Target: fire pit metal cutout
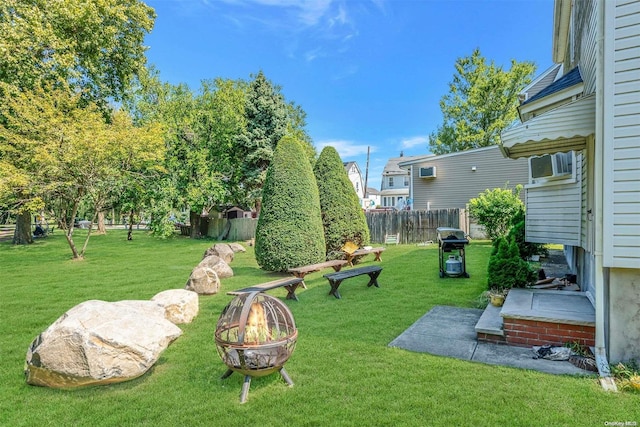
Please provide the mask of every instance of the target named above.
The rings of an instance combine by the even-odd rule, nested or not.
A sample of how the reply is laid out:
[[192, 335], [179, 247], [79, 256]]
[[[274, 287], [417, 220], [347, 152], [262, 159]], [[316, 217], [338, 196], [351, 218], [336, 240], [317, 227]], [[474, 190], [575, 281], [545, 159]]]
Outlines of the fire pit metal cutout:
[[224, 309], [218, 321], [214, 335], [217, 351], [228, 369], [221, 378], [224, 379], [230, 376], [233, 372], [237, 372], [245, 376], [240, 399], [241, 404], [246, 402], [252, 377], [258, 377], [265, 376], [278, 371], [289, 386], [294, 385], [283, 366], [294, 350], [297, 338], [297, 330], [291, 311], [281, 300], [260, 292], [242, 293], [232, 299]]

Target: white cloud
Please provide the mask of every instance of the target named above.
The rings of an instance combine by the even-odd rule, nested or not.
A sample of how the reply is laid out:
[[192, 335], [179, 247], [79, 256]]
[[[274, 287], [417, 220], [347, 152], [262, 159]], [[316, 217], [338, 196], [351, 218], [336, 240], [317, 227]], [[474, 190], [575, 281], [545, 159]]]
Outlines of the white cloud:
[[411, 148], [422, 145], [426, 146], [428, 143], [428, 137], [426, 136], [413, 136], [415, 137], [406, 138], [401, 141], [402, 147], [405, 148]]
[[316, 143], [317, 148], [319, 153], [326, 146], [331, 146], [335, 148], [342, 159], [350, 158], [356, 156], [362, 155], [367, 153], [367, 151], [370, 147], [371, 151], [375, 151], [375, 147], [371, 147], [366, 145], [362, 145], [352, 142], [354, 141], [340, 140], [328, 140], [322, 141]]

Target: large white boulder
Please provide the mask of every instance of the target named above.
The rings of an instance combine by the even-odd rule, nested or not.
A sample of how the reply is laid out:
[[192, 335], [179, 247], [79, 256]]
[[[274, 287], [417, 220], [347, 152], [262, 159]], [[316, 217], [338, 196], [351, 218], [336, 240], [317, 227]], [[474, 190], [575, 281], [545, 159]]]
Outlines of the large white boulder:
[[218, 293], [220, 288], [220, 281], [216, 272], [209, 267], [197, 265], [193, 270], [185, 286], [185, 289], [203, 295], [210, 295]]
[[205, 257], [196, 267], [207, 267], [215, 271], [219, 279], [227, 278], [233, 276], [233, 271], [229, 265], [225, 261], [219, 257], [215, 255], [211, 255]]
[[198, 294], [194, 291], [183, 289], [171, 289], [160, 292], [153, 297], [152, 301], [164, 308], [164, 314], [165, 318], [175, 324], [189, 323], [197, 316], [199, 309], [199, 301]]
[[90, 300], [77, 305], [64, 314], [36, 338], [29, 347], [26, 358], [25, 372], [27, 384], [60, 388], [72, 388], [86, 385], [115, 383], [129, 380], [143, 375], [158, 359], [161, 353], [176, 339], [182, 334], [182, 330], [165, 318], [163, 308], [153, 301], [123, 301], [115, 303], [96, 300]]
[[246, 250], [242, 244], [234, 242], [228, 244], [231, 249], [232, 249], [234, 253], [239, 252], [246, 252]]
[[213, 255], [217, 256], [229, 265], [233, 261], [234, 257], [234, 252], [230, 245], [225, 243], [217, 243], [205, 251], [203, 258]]

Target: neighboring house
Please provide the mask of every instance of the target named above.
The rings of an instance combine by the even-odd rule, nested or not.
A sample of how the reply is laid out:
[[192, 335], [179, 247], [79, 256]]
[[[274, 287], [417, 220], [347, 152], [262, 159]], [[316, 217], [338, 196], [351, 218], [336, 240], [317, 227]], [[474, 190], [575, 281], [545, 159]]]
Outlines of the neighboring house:
[[410, 181], [411, 181], [410, 172], [399, 167], [400, 162], [410, 161], [423, 156], [405, 156], [401, 153], [401, 157], [390, 158], [384, 168], [382, 175], [381, 189], [380, 194], [381, 202], [380, 207], [394, 208], [401, 210], [410, 205], [409, 195]]
[[367, 187], [366, 197], [363, 202], [363, 207], [366, 209], [372, 209], [377, 207], [381, 205], [381, 201], [380, 190], [371, 187]]
[[525, 185], [528, 181], [528, 163], [526, 159], [513, 160], [504, 158], [498, 145], [436, 156], [432, 155], [419, 157], [399, 162], [399, 167], [407, 171], [411, 177], [408, 196], [411, 201], [411, 209], [422, 210], [433, 210], [457, 208], [464, 209], [470, 200], [476, 197], [487, 189], [502, 188], [515, 188], [517, 184]]
[[544, 89], [528, 87], [522, 95], [519, 109], [522, 122], [502, 133], [503, 152], [507, 157], [530, 159], [530, 183], [526, 188], [526, 239], [531, 242], [564, 244], [570, 266], [595, 309], [595, 348], [601, 364], [640, 359], [640, 0], [555, 0], [552, 59], [562, 67], [557, 75], [550, 77], [548, 69], [540, 78], [551, 80]]
[[348, 176], [354, 187], [356, 193], [360, 201], [361, 206], [363, 206], [364, 192], [364, 183], [362, 175], [359, 167], [356, 162], [343, 162], [346, 171]]

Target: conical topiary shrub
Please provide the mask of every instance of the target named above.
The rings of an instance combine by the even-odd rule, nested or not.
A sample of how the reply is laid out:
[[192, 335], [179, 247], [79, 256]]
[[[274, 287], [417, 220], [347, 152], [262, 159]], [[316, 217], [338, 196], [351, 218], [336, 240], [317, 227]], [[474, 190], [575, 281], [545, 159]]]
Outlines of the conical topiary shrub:
[[535, 280], [535, 273], [531, 268], [528, 263], [521, 258], [519, 252], [517, 243], [514, 239], [502, 238], [498, 238], [494, 245], [488, 264], [488, 286], [489, 290], [506, 290], [516, 287], [522, 288], [531, 283]]
[[290, 268], [325, 261], [325, 242], [320, 211], [319, 195], [312, 168], [300, 143], [291, 136], [285, 136], [279, 141], [266, 175], [262, 197], [262, 206], [256, 230], [255, 245], [255, 256], [260, 267], [268, 271], [285, 271]]
[[346, 242], [352, 242], [360, 247], [369, 243], [370, 234], [364, 213], [352, 183], [349, 179], [341, 159], [335, 148], [327, 146], [322, 151], [315, 165], [314, 170], [320, 196], [320, 202], [326, 247], [327, 259], [336, 258], [341, 256], [338, 252]]

